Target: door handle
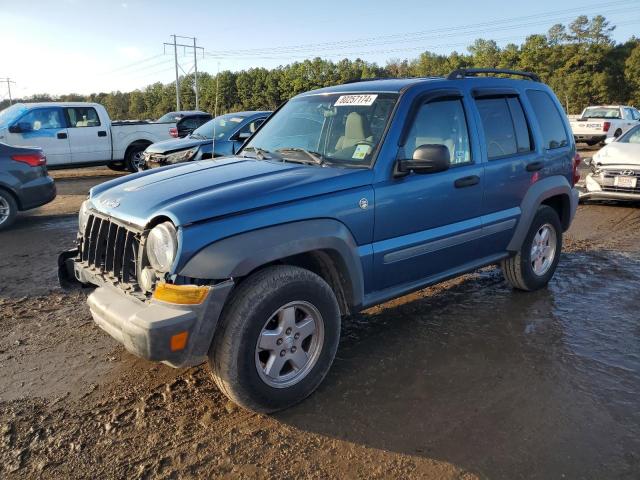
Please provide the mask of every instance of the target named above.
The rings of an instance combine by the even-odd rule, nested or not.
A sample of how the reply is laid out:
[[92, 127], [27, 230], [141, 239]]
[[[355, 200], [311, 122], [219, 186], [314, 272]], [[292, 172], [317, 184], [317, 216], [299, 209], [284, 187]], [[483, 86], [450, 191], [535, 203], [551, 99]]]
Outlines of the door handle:
[[60, 133], [57, 133], [57, 138], [60, 139], [66, 139], [67, 137], [67, 133], [62, 132], [58, 132]]
[[471, 176], [469, 176], [460, 178], [456, 180], [455, 179], [454, 186], [457, 188], [462, 188], [471, 186], [476, 185], [480, 182], [480, 177], [475, 175]]
[[97, 133], [98, 137], [105, 137], [107, 136], [107, 132], [105, 131], [98, 131]]
[[544, 166], [544, 162], [540, 161], [536, 161], [531, 163], [527, 164], [526, 169], [528, 172], [532, 172], [541, 170]]

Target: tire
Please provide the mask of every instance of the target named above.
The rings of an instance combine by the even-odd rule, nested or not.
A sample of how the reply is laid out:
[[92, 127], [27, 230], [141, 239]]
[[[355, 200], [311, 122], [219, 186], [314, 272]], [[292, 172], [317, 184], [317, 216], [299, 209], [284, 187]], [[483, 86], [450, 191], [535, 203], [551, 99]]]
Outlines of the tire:
[[621, 129], [617, 129], [614, 133], [614, 138], [620, 137], [619, 136], [622, 134], [622, 130]]
[[[513, 288], [526, 291], [533, 291], [542, 288], [548, 284], [554, 273], [558, 263], [562, 246], [562, 228], [557, 212], [549, 206], [541, 205], [538, 209], [519, 252], [514, 256], [502, 261], [501, 266], [504, 277]], [[542, 231], [544, 227], [549, 229], [549, 248], [554, 249], [552, 254], [550, 250], [546, 250], [549, 257], [548, 264], [544, 261], [534, 266], [532, 257], [534, 244], [534, 240], [542, 240], [535, 237]], [[536, 252], [545, 251], [537, 247]]]
[[13, 196], [8, 192], [0, 189], [0, 231], [9, 228], [14, 222], [18, 211], [18, 207], [16, 202]]
[[595, 146], [597, 144], [601, 142], [597, 141], [586, 141], [588, 142], [584, 142], [589, 146]]
[[129, 172], [135, 173], [142, 170], [140, 166], [141, 155], [147, 147], [146, 145], [137, 145], [129, 148], [127, 152], [125, 160], [126, 168]]
[[[262, 413], [270, 413], [287, 408], [302, 401], [316, 389], [325, 377], [334, 359], [338, 345], [341, 321], [337, 300], [329, 285], [319, 276], [302, 268], [290, 266], [272, 266], [253, 274], [237, 287], [223, 313], [220, 324], [209, 352], [209, 361], [214, 381], [223, 393], [235, 403], [246, 409]], [[314, 318], [315, 333], [309, 336], [302, 328], [309, 317]], [[287, 318], [294, 318], [295, 330], [287, 331]], [[262, 350], [258, 343], [263, 339], [274, 348]], [[308, 359], [306, 364], [300, 363], [299, 368], [295, 369], [294, 359]], [[273, 365], [272, 376], [267, 376], [268, 365]], [[295, 312], [289, 316], [284, 312]]]

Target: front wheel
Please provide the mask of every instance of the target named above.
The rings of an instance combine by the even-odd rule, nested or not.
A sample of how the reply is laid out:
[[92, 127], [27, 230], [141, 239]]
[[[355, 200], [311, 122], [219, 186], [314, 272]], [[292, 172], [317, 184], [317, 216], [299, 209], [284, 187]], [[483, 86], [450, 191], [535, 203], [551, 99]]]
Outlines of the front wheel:
[[519, 251], [516, 255], [502, 261], [501, 266], [505, 279], [514, 288], [527, 291], [537, 290], [547, 285], [554, 273], [558, 263], [562, 245], [562, 229], [557, 212], [549, 206], [541, 205], [538, 209], [529, 230]]
[[209, 352], [209, 361], [215, 383], [226, 396], [244, 408], [258, 412], [267, 413], [287, 408], [303, 400], [315, 390], [324, 378], [334, 359], [340, 335], [340, 313], [335, 295], [327, 283], [319, 276], [305, 269], [289, 266], [272, 266], [258, 272], [239, 285], [223, 314], [220, 327]]

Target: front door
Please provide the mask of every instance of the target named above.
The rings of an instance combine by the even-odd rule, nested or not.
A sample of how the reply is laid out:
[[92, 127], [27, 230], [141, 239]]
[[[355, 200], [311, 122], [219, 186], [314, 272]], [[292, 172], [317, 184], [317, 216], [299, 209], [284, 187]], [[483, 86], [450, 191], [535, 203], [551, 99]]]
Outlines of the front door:
[[33, 146], [42, 148], [47, 158], [47, 165], [64, 165], [70, 163], [70, 151], [68, 133], [62, 111], [59, 107], [46, 107], [29, 110], [11, 126], [18, 127], [19, 132], [7, 132], [6, 143], [17, 146]]
[[482, 226], [481, 213], [483, 186], [483, 165], [471, 148], [469, 136], [470, 120], [462, 95], [451, 96], [450, 91], [446, 97], [437, 97], [421, 102], [409, 124], [399, 150], [399, 158], [411, 158], [416, 147], [427, 144], [445, 145], [449, 151], [451, 165], [447, 171], [429, 174], [411, 174], [400, 177], [396, 176], [375, 186], [374, 268], [375, 274], [374, 287], [378, 292], [392, 287], [407, 288], [457, 269], [477, 259], [475, 250], [481, 235]]
[[110, 129], [108, 125], [102, 125], [97, 112], [93, 107], [72, 107], [64, 109], [69, 126], [68, 131], [72, 163], [104, 162], [111, 159], [111, 146]]

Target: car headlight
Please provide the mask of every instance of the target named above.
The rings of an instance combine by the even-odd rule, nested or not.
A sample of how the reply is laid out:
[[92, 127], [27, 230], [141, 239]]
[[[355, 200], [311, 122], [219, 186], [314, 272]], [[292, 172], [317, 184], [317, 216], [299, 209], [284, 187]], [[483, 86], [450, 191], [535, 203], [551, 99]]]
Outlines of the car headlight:
[[170, 154], [165, 157], [165, 162], [168, 164], [178, 163], [182, 162], [187, 161], [193, 157], [198, 152], [198, 147], [193, 147], [193, 148], [176, 152]]
[[78, 220], [79, 226], [79, 232], [84, 234], [86, 227], [89, 216], [89, 208], [90, 202], [89, 200], [85, 200], [80, 207]]
[[177, 237], [175, 228], [171, 222], [165, 222], [156, 226], [150, 231], [146, 241], [146, 250], [147, 256], [152, 267], [161, 273], [168, 272], [175, 259], [177, 248]]

